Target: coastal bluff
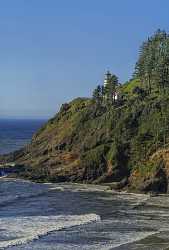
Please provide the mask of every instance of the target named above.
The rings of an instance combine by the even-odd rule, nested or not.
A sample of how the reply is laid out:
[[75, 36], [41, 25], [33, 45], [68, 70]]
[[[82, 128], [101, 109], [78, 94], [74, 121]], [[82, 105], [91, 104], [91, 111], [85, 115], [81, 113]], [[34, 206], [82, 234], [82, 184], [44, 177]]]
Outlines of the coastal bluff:
[[168, 192], [169, 168], [169, 55], [169, 35], [165, 31], [157, 30], [157, 32], [152, 36], [141, 46], [138, 59], [132, 79], [122, 84], [119, 83], [118, 77], [108, 71], [102, 85], [98, 85], [94, 91], [92, 98], [77, 98], [70, 102], [62, 105], [59, 112], [35, 133], [30, 144], [26, 146], [22, 149], [7, 155], [0, 157], [0, 163], [5, 164], [13, 161], [20, 169], [16, 176], [40, 182], [69, 182], [92, 183], [97, 184], [108, 183], [112, 188], [121, 190], [122, 189], [138, 192], [156, 192], [164, 193]]
[[[152, 135], [155, 133], [154, 126], [156, 126], [156, 116], [160, 106], [163, 107], [163, 102], [168, 103], [166, 107], [166, 114], [169, 115], [169, 97], [167, 96], [167, 100], [159, 97], [155, 100], [149, 97], [143, 102], [138, 100], [138, 96], [132, 95], [132, 101], [129, 97], [127, 104], [117, 107], [109, 108], [97, 106], [91, 98], [78, 98], [69, 103], [62, 105], [60, 111], [41, 128], [33, 137], [31, 143], [24, 148], [8, 155], [1, 157], [1, 163], [6, 162], [13, 162], [20, 167], [20, 171], [16, 176], [40, 182], [69, 182], [92, 183], [99, 184], [104, 183], [108, 183], [111, 187], [119, 190], [124, 189], [140, 192], [167, 192], [168, 188], [169, 164], [168, 165], [169, 151], [161, 145], [157, 149]], [[137, 80], [134, 84], [138, 84]], [[132, 81], [129, 85], [133, 85]], [[126, 87], [124, 84], [124, 91]]]

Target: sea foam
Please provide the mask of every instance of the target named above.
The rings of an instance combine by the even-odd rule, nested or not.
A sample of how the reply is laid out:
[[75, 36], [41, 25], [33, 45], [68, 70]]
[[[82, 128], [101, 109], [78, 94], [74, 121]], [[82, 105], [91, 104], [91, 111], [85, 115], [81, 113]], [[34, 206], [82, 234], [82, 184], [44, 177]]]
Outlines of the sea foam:
[[10, 246], [14, 246], [24, 244], [39, 238], [40, 237], [46, 235], [51, 232], [76, 226], [87, 224], [93, 222], [99, 221], [101, 220], [99, 215], [93, 214], [86, 214], [84, 215], [53, 216], [43, 216], [15, 217], [11, 217], [1, 218], [0, 221], [1, 238], [0, 243], [0, 249], [4, 249]]

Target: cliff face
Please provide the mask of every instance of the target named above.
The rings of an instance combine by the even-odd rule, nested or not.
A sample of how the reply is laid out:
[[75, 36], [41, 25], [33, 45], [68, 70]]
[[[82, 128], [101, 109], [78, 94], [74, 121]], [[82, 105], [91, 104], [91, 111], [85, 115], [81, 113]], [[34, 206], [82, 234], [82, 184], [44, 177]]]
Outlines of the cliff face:
[[[92, 99], [82, 98], [78, 98], [71, 102], [62, 106], [58, 114], [52, 119], [47, 122], [34, 136], [30, 145], [23, 149], [10, 155], [6, 156], [7, 161], [14, 161], [22, 166], [22, 170], [20, 176], [34, 180], [41, 181], [69, 181], [93, 183], [112, 183], [112, 187], [119, 188], [126, 187], [131, 190], [146, 192], [151, 191], [167, 192], [169, 173], [169, 154], [167, 149], [168, 145], [169, 131], [169, 97], [168, 92], [161, 94], [153, 92], [143, 98], [139, 93], [135, 93], [135, 88], [140, 84], [140, 80], [136, 80], [124, 85], [122, 91], [127, 97], [122, 102], [110, 107], [102, 106], [95, 103]], [[4, 157], [1, 159], [1, 163], [5, 159]]]
[[[92, 99], [78, 98], [71, 102], [71, 103], [62, 105], [60, 112], [35, 134], [30, 145], [29, 145], [23, 150], [11, 155], [8, 159], [8, 161], [13, 161], [24, 166], [25, 167], [24, 176], [32, 179], [56, 181], [69, 181], [92, 182], [99, 182], [116, 180], [120, 180], [128, 174], [128, 170], [125, 162], [126, 156], [121, 157], [120, 161], [125, 163], [120, 165], [117, 159], [116, 165], [112, 166], [110, 150], [112, 150], [113, 136], [111, 139], [111, 118], [112, 114], [104, 107], [99, 107], [93, 103]], [[117, 149], [114, 147], [115, 152], [111, 154], [117, 154]]]

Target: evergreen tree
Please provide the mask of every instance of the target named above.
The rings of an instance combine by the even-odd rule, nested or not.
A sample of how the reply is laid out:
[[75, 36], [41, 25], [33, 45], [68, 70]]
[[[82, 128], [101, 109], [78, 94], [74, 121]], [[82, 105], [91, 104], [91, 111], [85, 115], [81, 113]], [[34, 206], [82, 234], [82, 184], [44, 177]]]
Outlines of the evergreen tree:
[[149, 93], [151, 93], [152, 89], [157, 89], [160, 91], [166, 87], [169, 86], [169, 36], [165, 31], [157, 30], [157, 32], [145, 42], [143, 44], [140, 49], [138, 62], [136, 64], [135, 73], [136, 77], [138, 77], [141, 79], [143, 86], [147, 91]]
[[96, 102], [97, 104], [101, 104], [103, 96], [102, 93], [102, 88], [99, 84], [96, 88], [95, 90], [94, 88], [93, 94], [93, 98]]
[[112, 105], [115, 101], [117, 92], [117, 87], [119, 83], [118, 84], [118, 79], [116, 75], [112, 75], [108, 83], [105, 87], [105, 92], [106, 100], [107, 104], [108, 104]]

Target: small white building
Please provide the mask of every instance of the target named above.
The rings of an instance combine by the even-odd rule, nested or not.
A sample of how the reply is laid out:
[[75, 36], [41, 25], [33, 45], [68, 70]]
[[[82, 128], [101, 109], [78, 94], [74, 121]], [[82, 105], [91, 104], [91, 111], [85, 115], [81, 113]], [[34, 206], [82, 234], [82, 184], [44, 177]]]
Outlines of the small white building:
[[[104, 87], [106, 87], [106, 85], [110, 83], [112, 75], [108, 70], [105, 74], [104, 81]], [[116, 89], [115, 95], [113, 92], [112, 95], [114, 95], [114, 100], [117, 100], [119, 95], [118, 91]]]

